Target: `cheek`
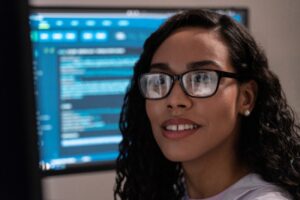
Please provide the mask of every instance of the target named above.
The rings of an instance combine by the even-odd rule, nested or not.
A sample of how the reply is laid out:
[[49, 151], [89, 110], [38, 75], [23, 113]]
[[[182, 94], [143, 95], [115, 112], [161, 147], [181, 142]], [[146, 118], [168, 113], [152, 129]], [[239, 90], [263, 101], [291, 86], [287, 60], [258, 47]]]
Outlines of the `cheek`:
[[210, 113], [210, 121], [215, 129], [222, 130], [222, 129], [226, 132], [231, 132], [227, 129], [231, 129], [235, 127], [237, 119], [238, 114], [237, 107], [237, 91], [235, 90], [230, 90], [232, 91], [225, 92], [219, 95], [220, 96], [216, 95], [215, 101], [215, 105], [211, 105], [206, 107], [211, 109], [209, 110], [211, 111], [207, 111], [207, 113]]
[[146, 109], [147, 115], [150, 121], [152, 128], [155, 127], [156, 124], [158, 124], [158, 120], [159, 118], [157, 117], [161, 116], [161, 109], [162, 111], [161, 107], [158, 102], [154, 102], [152, 101], [146, 100]]
[[160, 145], [162, 140], [163, 140], [161, 133], [161, 124], [164, 120], [166, 117], [166, 113], [164, 113], [164, 104], [158, 100], [156, 101], [152, 101], [146, 100], [146, 109], [147, 115], [150, 121], [152, 132], [155, 139], [158, 144]]

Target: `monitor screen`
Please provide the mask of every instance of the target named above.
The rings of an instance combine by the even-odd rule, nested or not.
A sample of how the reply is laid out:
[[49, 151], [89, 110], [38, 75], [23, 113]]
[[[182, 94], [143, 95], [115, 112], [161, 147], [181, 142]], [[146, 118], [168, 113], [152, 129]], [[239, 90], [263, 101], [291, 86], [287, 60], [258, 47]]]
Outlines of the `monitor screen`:
[[[122, 138], [118, 126], [119, 116], [125, 92], [133, 72], [133, 66], [138, 59], [145, 39], [169, 17], [175, 13], [177, 9], [120, 9], [56, 8], [36, 8], [31, 11], [30, 21], [34, 63], [36, 94], [40, 152], [40, 165], [45, 174], [57, 174], [69, 171], [74, 172], [84, 170], [112, 168], [115, 160], [118, 155], [118, 145]], [[219, 9], [218, 11], [229, 15], [241, 23], [247, 26], [247, 9]]]

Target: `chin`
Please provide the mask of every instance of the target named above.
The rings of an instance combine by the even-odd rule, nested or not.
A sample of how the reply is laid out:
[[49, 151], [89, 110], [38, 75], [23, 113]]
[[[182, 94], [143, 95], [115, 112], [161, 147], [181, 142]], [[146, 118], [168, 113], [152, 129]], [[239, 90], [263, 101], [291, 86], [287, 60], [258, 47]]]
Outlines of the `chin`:
[[185, 162], [195, 159], [196, 156], [191, 155], [191, 153], [185, 152], [177, 152], [171, 151], [173, 152], [167, 151], [169, 152], [163, 151], [163, 153], [166, 158], [167, 159], [174, 162]]

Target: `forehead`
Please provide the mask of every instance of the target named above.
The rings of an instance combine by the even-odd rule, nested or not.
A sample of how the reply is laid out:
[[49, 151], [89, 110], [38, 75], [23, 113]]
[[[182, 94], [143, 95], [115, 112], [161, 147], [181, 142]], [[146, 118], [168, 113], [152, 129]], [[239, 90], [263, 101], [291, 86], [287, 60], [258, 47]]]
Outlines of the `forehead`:
[[216, 30], [210, 29], [206, 29], [195, 27], [185, 27], [177, 30], [173, 33], [162, 43], [154, 54], [151, 64], [162, 63], [166, 64], [170, 67], [172, 71], [181, 72], [185, 70], [189, 63], [197, 62], [199, 61], [208, 60], [212, 61], [222, 67], [222, 70], [230, 70], [230, 65], [228, 49], [225, 43], [219, 35]]

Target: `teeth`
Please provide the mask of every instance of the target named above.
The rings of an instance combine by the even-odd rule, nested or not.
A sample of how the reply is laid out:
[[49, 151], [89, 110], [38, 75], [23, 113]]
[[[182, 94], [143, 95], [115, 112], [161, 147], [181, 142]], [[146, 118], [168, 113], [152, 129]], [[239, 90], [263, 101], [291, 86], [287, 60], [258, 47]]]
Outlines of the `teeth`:
[[175, 125], [170, 125], [166, 127], [167, 130], [176, 131], [178, 130], [178, 127]]
[[173, 131], [179, 131], [190, 130], [194, 129], [198, 127], [197, 125], [189, 124], [180, 124], [178, 125], [169, 125], [165, 127], [166, 130]]

